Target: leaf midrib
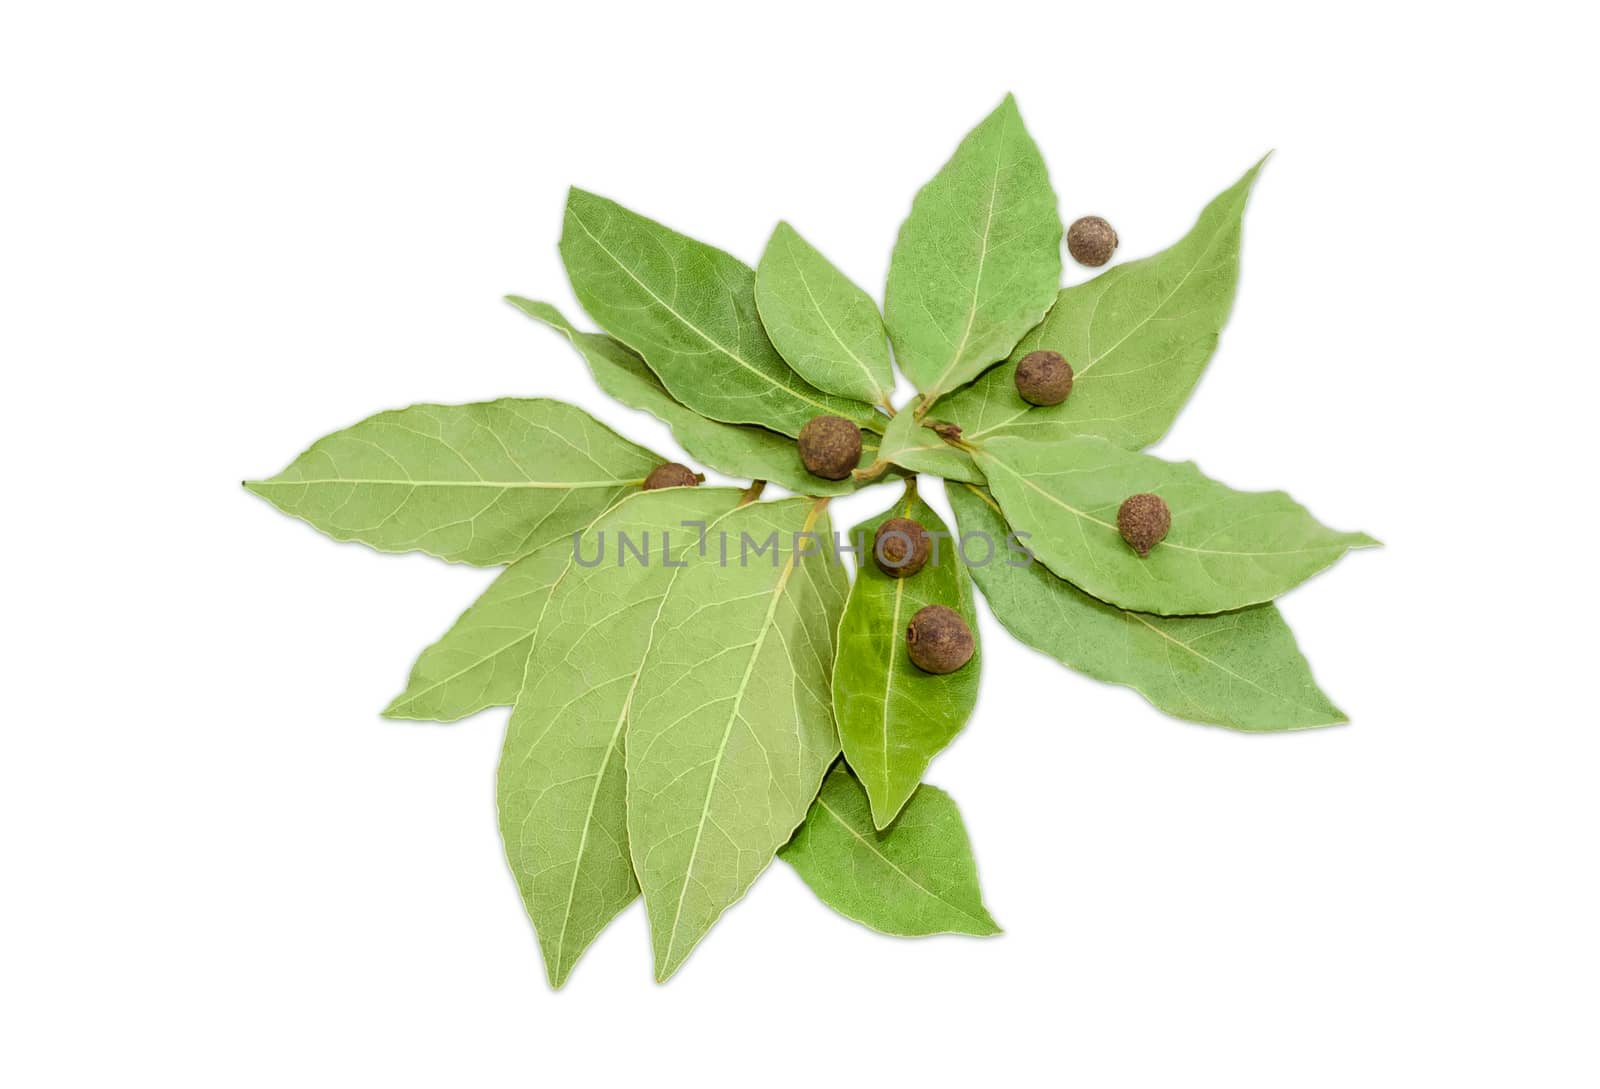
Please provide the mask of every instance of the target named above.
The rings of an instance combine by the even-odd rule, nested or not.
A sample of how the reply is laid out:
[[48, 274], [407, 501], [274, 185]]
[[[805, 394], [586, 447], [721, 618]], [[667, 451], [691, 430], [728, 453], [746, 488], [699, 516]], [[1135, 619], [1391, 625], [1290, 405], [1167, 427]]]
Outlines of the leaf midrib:
[[[1135, 611], [1123, 610], [1123, 615], [1138, 622], [1160, 637], [1193, 657], [1251, 687], [1269, 698], [1306, 711], [1316, 710], [1311, 706], [1284, 694], [1269, 690], [1253, 680], [1229, 668], [1220, 662], [1202, 653], [1189, 644], [1175, 638]], [[1335, 719], [1315, 725], [1331, 725], [1345, 720]]]
[[857, 840], [885, 865], [901, 876], [908, 883], [932, 899], [944, 904], [974, 922], [986, 927], [992, 927], [992, 922], [979, 917], [935, 891], [928, 888], [886, 856], [875, 844], [862, 835], [823, 799], [819, 796], [817, 802], [843, 829]]
[[429, 480], [374, 478], [311, 478], [309, 479], [285, 480], [272, 479], [246, 482], [250, 488], [341, 484], [406, 486], [413, 487], [474, 487], [506, 489], [567, 490], [585, 488], [607, 488], [643, 485], [644, 478], [585, 481], [543, 481]]
[[[751, 645], [749, 656], [740, 683], [732, 696], [730, 710], [712, 767], [690, 856], [683, 872], [683, 877], [666, 948], [662, 953], [658, 974], [662, 978], [673, 966], [672, 955], [677, 939], [688, 888], [694, 872], [722, 762], [726, 754], [734, 723], [738, 720], [741, 707], [778, 606], [790, 579], [800, 562], [795, 549], [791, 547], [791, 555], [774, 586], [756, 641]], [[801, 534], [809, 532], [829, 501], [824, 497], [813, 504], [800, 530]]]
[[[890, 702], [892, 697], [895, 672], [895, 634], [900, 627], [906, 580], [896, 576], [891, 614], [892, 622], [888, 629], [890, 653], [886, 662], [884, 692], [881, 714], [881, 774], [882, 792], [885, 806], [889, 803], [891, 790], [889, 740]], [[909, 519], [915, 507], [916, 499], [915, 494], [909, 490], [903, 500], [904, 509], [899, 516]], [[869, 796], [869, 811], [875, 827], [883, 828], [889, 823], [879, 824], [876, 805]], [[891, 821], [898, 811], [889, 815]]]
[[[1225, 550], [1183, 545], [1169, 540], [1162, 540], [1160, 548], [1173, 549], [1199, 555], [1230, 556], [1260, 558], [1322, 553], [1334, 550], [1345, 550], [1352, 546], [1342, 542], [1291, 550], [1249, 551]], [[991, 454], [986, 456], [986, 460], [1002, 468], [1018, 481], [1050, 502], [1078, 518], [1101, 526], [1120, 535], [1116, 526], [1072, 506], [1041, 487], [1033, 481]]]
[[795, 259], [792, 238], [785, 237], [784, 242], [786, 253], [789, 258], [818, 318], [841, 349], [862, 372], [868, 384], [878, 395], [881, 399], [888, 400], [888, 395], [879, 385], [871, 369], [850, 347], [838, 333], [812, 290], [801, 262]]
[[936, 379], [924, 400], [925, 407], [929, 407], [942, 395], [944, 383], [959, 364], [974, 325], [979, 305], [982, 280], [986, 265], [998, 186], [998, 179], [1004, 157], [1006, 131], [1010, 118], [1009, 114], [1003, 116], [1001, 129], [997, 141], [994, 172], [992, 176], [988, 207], [983, 231], [980, 237], [980, 254], [972, 291], [972, 300], [961, 340], [955, 347], [950, 361]]
[[[1170, 292], [1137, 323], [1107, 349], [1096, 355], [1077, 372], [1076, 378], [1080, 379], [1087, 375], [1093, 367], [1116, 351], [1120, 346], [1152, 320], [1183, 287], [1227, 230], [1230, 221], [1224, 216], [1218, 228], [1206, 241], [1193, 263]], [[1096, 298], [1096, 307], [1084, 332], [1091, 338], [1093, 318], [1099, 303], [1114, 284], [1109, 286]]]

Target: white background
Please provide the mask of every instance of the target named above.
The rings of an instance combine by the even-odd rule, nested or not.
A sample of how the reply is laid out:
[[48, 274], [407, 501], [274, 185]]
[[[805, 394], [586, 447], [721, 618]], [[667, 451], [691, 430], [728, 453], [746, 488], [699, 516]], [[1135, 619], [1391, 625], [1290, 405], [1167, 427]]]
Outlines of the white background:
[[[841, 1084], [1168, 1086], [1593, 1086], [1600, 1080], [1594, 573], [1596, 206], [1593, 28], [1576, 25], [1577, 5], [1308, 6], [916, 4], [899, 10], [852, 4], [618, 5], [14, 4], [0, 21], [6, 709], [0, 725], [0, 1080], [10, 1085]], [[1388, 547], [1352, 556], [1283, 602], [1319, 680], [1354, 721], [1341, 729], [1263, 738], [1181, 723], [1014, 644], [986, 614], [984, 691], [974, 721], [929, 775], [961, 801], [1001, 939], [890, 940], [832, 916], [783, 865], [774, 866], [665, 988], [653, 984], [642, 911], [618, 918], [560, 994], [551, 992], [497, 840], [492, 783], [504, 712], [446, 727], [380, 721], [417, 651], [444, 630], [493, 573], [333, 544], [239, 489], [240, 478], [273, 474], [316, 437], [389, 406], [534, 394], [567, 398], [657, 449], [675, 450], [663, 427], [602, 397], [566, 346], [498, 301], [509, 290], [574, 305], [555, 252], [565, 186], [577, 182], [753, 261], [781, 216], [877, 294], [909, 198], [1008, 88], [1045, 153], [1065, 216], [1107, 215], [1131, 258], [1165, 247], [1264, 150], [1277, 148], [1248, 210], [1239, 301], [1207, 378], [1160, 451], [1244, 489], [1286, 487], [1331, 526], [1372, 531]], [[841, 525], [876, 512], [887, 492], [837, 505]]]

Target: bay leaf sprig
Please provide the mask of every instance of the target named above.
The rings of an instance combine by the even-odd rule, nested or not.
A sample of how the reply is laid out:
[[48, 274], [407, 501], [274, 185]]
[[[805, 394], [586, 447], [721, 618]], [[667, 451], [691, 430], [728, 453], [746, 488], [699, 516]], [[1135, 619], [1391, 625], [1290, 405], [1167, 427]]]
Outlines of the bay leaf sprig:
[[[787, 222], [778, 221], [755, 267], [592, 192], [569, 191], [559, 251], [579, 302], [600, 329], [582, 329], [552, 305], [516, 295], [509, 302], [568, 342], [604, 394], [665, 424], [684, 455], [663, 455], [633, 443], [575, 406], [535, 397], [385, 411], [320, 439], [278, 474], [245, 487], [335, 539], [504, 570], [416, 661], [385, 717], [453, 723], [491, 707], [511, 706], [496, 782], [500, 836], [551, 985], [559, 988], [610, 921], [642, 895], [658, 980], [667, 980], [778, 856], [837, 914], [891, 936], [995, 935], [966, 826], [952, 797], [922, 780], [975, 716], [983, 654], [974, 587], [1010, 635], [1073, 670], [1133, 690], [1171, 717], [1251, 733], [1307, 730], [1347, 721], [1318, 683], [1274, 599], [1374, 539], [1328, 528], [1284, 492], [1247, 493], [1142, 451], [1166, 433], [1213, 357], [1238, 288], [1244, 213], [1263, 162], [1210, 201], [1185, 237], [1154, 255], [1114, 263], [1122, 239], [1102, 209], [1080, 209], [1066, 236], [1069, 254], [1099, 274], [1062, 286], [1062, 219], [1043, 157], [1008, 95], [915, 196], [894, 245], [882, 307]], [[901, 483], [904, 491], [839, 541], [829, 505], [876, 483]], [[956, 532], [925, 499], [918, 474], [944, 478]], [[741, 484], [706, 486], [699, 464]], [[917, 393], [896, 404], [897, 369]], [[841, 555], [856, 548], [852, 581]], [[792, 494], [764, 499], [768, 482]], [[540, 365], [571, 364], [560, 350]]]

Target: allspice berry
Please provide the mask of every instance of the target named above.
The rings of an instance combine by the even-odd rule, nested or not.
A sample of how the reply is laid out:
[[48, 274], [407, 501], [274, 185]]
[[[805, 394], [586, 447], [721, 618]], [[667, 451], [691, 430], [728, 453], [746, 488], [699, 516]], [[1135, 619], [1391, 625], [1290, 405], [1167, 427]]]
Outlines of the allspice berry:
[[1017, 365], [1014, 378], [1018, 392], [1025, 401], [1036, 406], [1053, 406], [1062, 403], [1070, 393], [1073, 381], [1073, 370], [1065, 358], [1058, 352], [1043, 349], [1030, 352]]
[[1067, 230], [1066, 237], [1069, 254], [1080, 264], [1091, 267], [1103, 266], [1109, 261], [1118, 244], [1118, 235], [1106, 220], [1098, 216], [1085, 216], [1074, 221]]
[[802, 428], [797, 441], [800, 457], [806, 469], [814, 475], [830, 480], [843, 480], [857, 467], [862, 451], [860, 428], [850, 420], [834, 415], [820, 415], [809, 420]]
[[646, 476], [643, 486], [643, 490], [653, 490], [674, 487], [696, 487], [703, 477], [681, 463], [669, 462], [658, 466]]
[[967, 624], [955, 610], [942, 605], [929, 605], [917, 611], [911, 619], [906, 634], [908, 653], [912, 662], [923, 671], [934, 674], [948, 674], [957, 671], [970, 660], [975, 650], [974, 638]]
[[884, 574], [898, 578], [905, 578], [917, 574], [925, 565], [931, 553], [932, 539], [921, 524], [910, 518], [894, 517], [882, 523], [873, 537], [873, 557], [877, 566]]
[[1120, 506], [1117, 517], [1117, 525], [1122, 538], [1142, 557], [1146, 557], [1152, 548], [1167, 535], [1171, 524], [1171, 512], [1165, 501], [1156, 494], [1140, 493], [1128, 497]]

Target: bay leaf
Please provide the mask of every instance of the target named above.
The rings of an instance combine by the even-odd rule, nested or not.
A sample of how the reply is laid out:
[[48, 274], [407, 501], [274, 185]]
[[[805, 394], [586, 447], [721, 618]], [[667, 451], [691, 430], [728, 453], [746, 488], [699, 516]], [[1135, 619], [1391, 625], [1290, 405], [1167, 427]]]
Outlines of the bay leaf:
[[[729, 560], [722, 564], [719, 546], [681, 571], [666, 595], [629, 715], [626, 744], [628, 841], [649, 917], [658, 979], [670, 977], [727, 907], [739, 900], [803, 820], [839, 747], [830, 698], [834, 637], [849, 578], [826, 544], [821, 555], [802, 557], [796, 533], [832, 534], [822, 500], [793, 499], [743, 506], [717, 523], [716, 532], [727, 534]], [[741, 547], [745, 539], [763, 542], [775, 534], [775, 548], [758, 557]]]
[[[638, 355], [608, 335], [580, 332], [552, 305], [512, 296], [507, 299], [521, 312], [563, 335], [582, 356], [600, 388], [624, 405], [648, 413], [668, 425], [679, 444], [697, 461], [728, 476], [774, 482], [794, 492], [818, 496], [848, 494], [859, 486], [854, 480], [830, 481], [809, 473], [800, 461], [794, 439], [762, 427], [722, 423], [705, 417], [677, 402]], [[862, 464], [870, 464], [878, 455], [880, 437], [864, 430]]]
[[663, 458], [624, 439], [576, 407], [548, 399], [507, 399], [456, 406], [422, 404], [376, 415], [317, 441], [276, 477], [245, 482], [248, 489], [335, 539], [359, 541], [382, 551], [423, 551], [453, 562], [481, 565], [505, 564], [575, 532], [640, 484]]
[[[949, 479], [983, 484], [984, 478], [968, 453], [950, 444], [926, 426], [917, 414], [921, 400], [896, 413], [887, 425], [877, 457], [889, 463], [914, 472], [928, 473]], [[945, 418], [941, 408], [940, 418]]]
[[[967, 664], [952, 674], [936, 675], [923, 672], [908, 659], [905, 630], [912, 616], [925, 605], [944, 605], [957, 611], [978, 636], [970, 581], [948, 528], [910, 485], [905, 494], [892, 508], [854, 528], [851, 539], [864, 547], [840, 624], [833, 676], [833, 707], [846, 759], [867, 790], [876, 827], [887, 828], [916, 789], [931, 761], [962, 729], [976, 704], [981, 664], [981, 645]], [[885, 574], [872, 559], [872, 539], [880, 525], [892, 517], [912, 518], [934, 537], [935, 551], [924, 568], [913, 576], [899, 579]]]
[[412, 668], [405, 690], [382, 712], [386, 718], [454, 722], [490, 707], [512, 705], [522, 687], [528, 655], [548, 596], [573, 566], [573, 539], [564, 538], [552, 541], [509, 565], [441, 638], [423, 651]]
[[[734, 508], [741, 493], [724, 487], [646, 491], [624, 501], [589, 528], [581, 543], [563, 542], [581, 560], [549, 595], [508, 728], [498, 772], [499, 821], [506, 855], [541, 946], [551, 984], [559, 988], [591, 941], [638, 893], [628, 848], [624, 779], [625, 719], [652, 642], [663, 636], [663, 606], [672, 584], [686, 569], [667, 565], [697, 554], [702, 531], [681, 525], [687, 519], [711, 524]], [[620, 544], [620, 534], [644, 550], [650, 562], [640, 562]]]
[[595, 194], [570, 190], [560, 251], [578, 300], [603, 328], [643, 357], [675, 399], [704, 416], [727, 423], [755, 424], [793, 436], [816, 414], [838, 414], [872, 430], [881, 430], [881, 416], [867, 405], [820, 391], [795, 372], [774, 349], [761, 325], [754, 295], [755, 272], [731, 255], [691, 239]]
[[779, 223], [769, 240], [756, 270], [755, 296], [763, 326], [778, 351], [799, 374], [823, 391], [893, 409], [892, 396], [895, 384], [884, 325], [875, 302], [784, 221]]
[[[1026, 544], [1056, 574], [1101, 600], [1135, 611], [1165, 615], [1219, 613], [1270, 600], [1335, 562], [1349, 550], [1378, 544], [1363, 533], [1341, 533], [1323, 526], [1284, 492], [1241, 493], [1204, 476], [1192, 462], [1174, 463], [1120, 448], [1097, 436], [1079, 436], [1049, 444], [1005, 436], [984, 441], [973, 453], [1010, 525], [1031, 535]], [[1129, 495], [1147, 492], [1161, 495], [1171, 510], [1171, 528], [1166, 538], [1142, 559], [1121, 538], [1116, 525], [1117, 509]]]
[[983, 904], [969, 839], [956, 804], [945, 792], [926, 784], [918, 788], [890, 829], [875, 829], [866, 792], [842, 762], [831, 770], [803, 825], [780, 853], [824, 903], [840, 914], [885, 934], [907, 937], [952, 933], [986, 936], [1001, 932]]
[[1209, 203], [1185, 238], [1161, 253], [1114, 267], [1091, 280], [1062, 290], [1044, 321], [1018, 343], [1013, 360], [1042, 347], [1065, 355], [1075, 371], [1072, 393], [1064, 404], [1044, 411], [1080, 433], [1100, 435], [1122, 447], [1137, 449], [1155, 442], [1167, 432], [1210, 359], [1233, 305], [1238, 277], [1243, 210], [1262, 164], [1257, 162], [1240, 180]]
[[898, 363], [930, 404], [1005, 357], [1050, 308], [1060, 284], [1062, 227], [1043, 159], [1025, 127], [1011, 95], [963, 139], [952, 158], [917, 195], [893, 249], [885, 299], [885, 319]]
[[[1345, 723], [1346, 717], [1317, 686], [1289, 628], [1275, 604], [1267, 603], [1217, 615], [1165, 617], [1122, 610], [1093, 598], [1034, 561], [1012, 566], [1003, 548], [986, 562], [970, 564], [971, 573], [1000, 623], [1020, 641], [1097, 680], [1130, 687], [1163, 712], [1182, 719], [1245, 731], [1297, 730]], [[962, 534], [981, 534], [995, 542], [1005, 542], [1012, 531], [990, 495], [970, 485], [950, 484], [945, 488]]]

